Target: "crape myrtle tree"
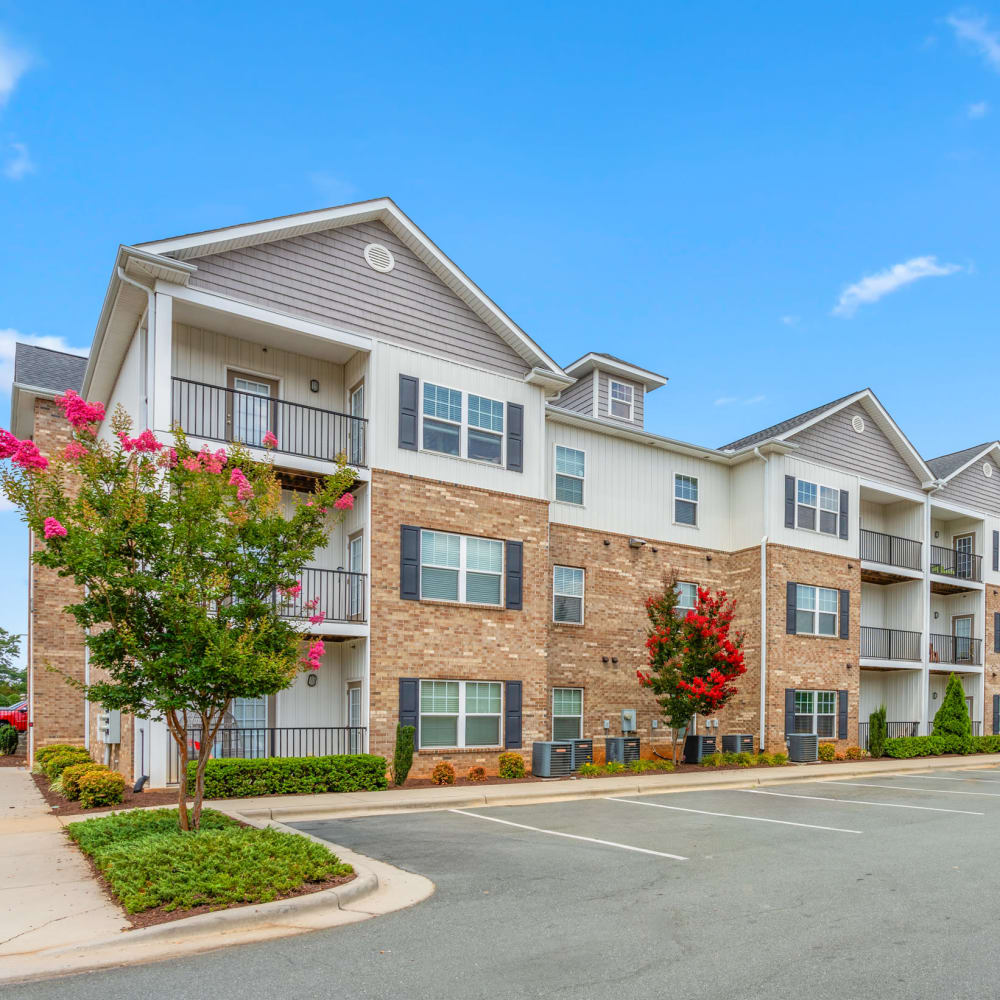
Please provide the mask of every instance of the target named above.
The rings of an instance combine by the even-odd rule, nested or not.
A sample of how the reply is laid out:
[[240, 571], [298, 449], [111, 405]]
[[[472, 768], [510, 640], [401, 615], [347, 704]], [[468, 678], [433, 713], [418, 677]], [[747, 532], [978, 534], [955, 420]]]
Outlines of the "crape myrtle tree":
[[26, 696], [27, 686], [27, 675], [25, 669], [17, 667], [15, 662], [19, 654], [20, 648], [20, 636], [11, 633], [0, 627], [0, 707], [17, 702]]
[[733, 680], [746, 672], [742, 632], [730, 632], [735, 605], [723, 589], [713, 594], [709, 589], [697, 588], [697, 605], [681, 616], [678, 612], [678, 596], [675, 579], [665, 581], [662, 593], [651, 596], [644, 602], [650, 625], [647, 635], [648, 671], [637, 670], [639, 683], [653, 691], [662, 710], [663, 718], [673, 731], [673, 761], [677, 761], [678, 732], [688, 725], [694, 714], [710, 716], [724, 706], [738, 692]]
[[[290, 684], [299, 669], [318, 669], [324, 644], [318, 639], [300, 659], [301, 634], [280, 614], [282, 601], [296, 599], [319, 621], [318, 600], [301, 594], [300, 571], [328, 541], [328, 511], [336, 518], [353, 507], [352, 473], [341, 455], [336, 471], [317, 483], [313, 495], [298, 499], [290, 511], [282, 502], [281, 485], [270, 462], [255, 462], [244, 447], [193, 450], [181, 428], [174, 428], [172, 446], [159, 441], [148, 428], [132, 438], [132, 421], [120, 406], [111, 417], [113, 445], [96, 437], [105, 409], [70, 392], [56, 399], [73, 428], [72, 441], [49, 460], [34, 445], [0, 429], [0, 458], [11, 460], [0, 468], [0, 486], [43, 545], [31, 558], [75, 582], [82, 597], [65, 609], [85, 632], [91, 664], [104, 670], [105, 678], [82, 687], [88, 699], [114, 709], [165, 721], [181, 758], [178, 823], [182, 830], [199, 828], [206, 765], [217, 733], [234, 699], [273, 695]], [[191, 813], [187, 810], [188, 727], [199, 727]], [[277, 447], [277, 437], [269, 430], [260, 442], [266, 449]]]

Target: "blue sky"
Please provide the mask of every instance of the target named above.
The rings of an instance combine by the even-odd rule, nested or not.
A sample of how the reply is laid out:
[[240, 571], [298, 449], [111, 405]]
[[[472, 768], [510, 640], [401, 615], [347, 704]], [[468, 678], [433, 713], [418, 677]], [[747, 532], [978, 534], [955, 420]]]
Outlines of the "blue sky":
[[[469, 4], [175, 3], [169, 7], [104, 2], [97, 18], [88, 4], [0, 2], [0, 412], [9, 412], [11, 343], [29, 337], [86, 349], [118, 245], [388, 194], [555, 359], [565, 364], [586, 350], [607, 350], [671, 377], [648, 401], [647, 422], [660, 433], [713, 446], [869, 384], [923, 454], [932, 456], [998, 436], [992, 406], [996, 391], [1000, 184], [1000, 8], [923, 2], [835, 5], [509, 3], [486, 11]], [[10, 511], [0, 513], [0, 626], [25, 630], [25, 530]]]

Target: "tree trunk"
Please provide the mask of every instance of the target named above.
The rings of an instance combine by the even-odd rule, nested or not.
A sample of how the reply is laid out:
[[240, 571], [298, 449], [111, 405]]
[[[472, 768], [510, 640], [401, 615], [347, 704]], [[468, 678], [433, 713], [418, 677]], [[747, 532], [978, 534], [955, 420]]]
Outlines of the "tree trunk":
[[179, 720], [175, 711], [171, 710], [166, 713], [166, 720], [172, 736], [178, 748], [179, 758], [178, 823], [180, 831], [190, 831], [190, 826], [187, 809], [187, 770], [188, 758], [187, 735], [186, 727]]
[[216, 737], [231, 703], [230, 700], [217, 715], [212, 713], [201, 713], [203, 741], [199, 751], [198, 760], [195, 773], [195, 780], [193, 792], [192, 827], [195, 831], [199, 829], [204, 795], [204, 783], [205, 771]]

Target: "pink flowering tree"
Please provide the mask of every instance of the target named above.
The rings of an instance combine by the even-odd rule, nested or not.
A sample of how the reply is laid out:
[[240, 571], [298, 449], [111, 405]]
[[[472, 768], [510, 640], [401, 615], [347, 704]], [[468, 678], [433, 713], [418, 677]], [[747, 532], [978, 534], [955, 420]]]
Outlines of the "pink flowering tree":
[[[179, 826], [183, 829], [199, 828], [206, 766], [215, 737], [234, 698], [261, 698], [286, 688], [299, 670], [319, 669], [324, 644], [318, 639], [302, 654], [302, 635], [282, 612], [282, 602], [301, 594], [300, 571], [328, 541], [330, 519], [353, 507], [353, 474], [343, 463], [290, 511], [283, 508], [280, 483], [270, 462], [257, 462], [241, 447], [194, 450], [179, 427], [168, 445], [146, 429], [134, 437], [130, 419], [119, 407], [110, 419], [114, 445], [96, 437], [105, 410], [71, 392], [57, 399], [73, 429], [73, 439], [59, 455], [42, 456], [34, 444], [0, 430], [0, 486], [44, 545], [31, 558], [76, 582], [82, 597], [66, 609], [84, 631], [96, 680], [84, 689], [88, 698], [112, 709], [165, 720], [177, 746], [184, 775], [190, 774], [194, 801], [189, 814], [187, 783], [179, 784]], [[202, 736], [192, 755], [187, 728], [200, 728]], [[315, 612], [318, 602], [306, 601], [306, 610]]]

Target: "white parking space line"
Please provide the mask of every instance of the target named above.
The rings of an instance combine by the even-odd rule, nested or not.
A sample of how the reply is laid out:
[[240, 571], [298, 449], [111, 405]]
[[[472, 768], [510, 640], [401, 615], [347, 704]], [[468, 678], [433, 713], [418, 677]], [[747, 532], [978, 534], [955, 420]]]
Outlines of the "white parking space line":
[[935, 780], [965, 781], [1000, 784], [1000, 779], [981, 778], [973, 777], [958, 777], [933, 774], [916, 773], [906, 774], [906, 778], [922, 778]]
[[639, 853], [681, 861], [685, 861], [689, 858], [677, 855], [610, 841], [536, 827], [494, 817], [485, 816], [459, 809], [449, 809], [450, 812], [479, 819], [548, 835], [593, 843]]
[[983, 792], [968, 790], [944, 789], [934, 789], [925, 787], [843, 781], [838, 780], [823, 783], [842, 786], [867, 787], [922, 792], [936, 794], [946, 794], [969, 795], [980, 797], [1000, 797], [1000, 793]]
[[737, 789], [748, 794], [762, 795], [846, 804], [861, 805], [950, 813], [979, 816], [985, 816], [986, 813], [963, 810], [905, 804], [860, 800], [851, 800], [832, 797], [804, 795], [752, 789]]
[[850, 834], [861, 834], [863, 831], [788, 821], [770, 818], [758, 817], [673, 806], [658, 803], [610, 797], [606, 797], [607, 800], [624, 803], [716, 817], [762, 822], [817, 830]]

